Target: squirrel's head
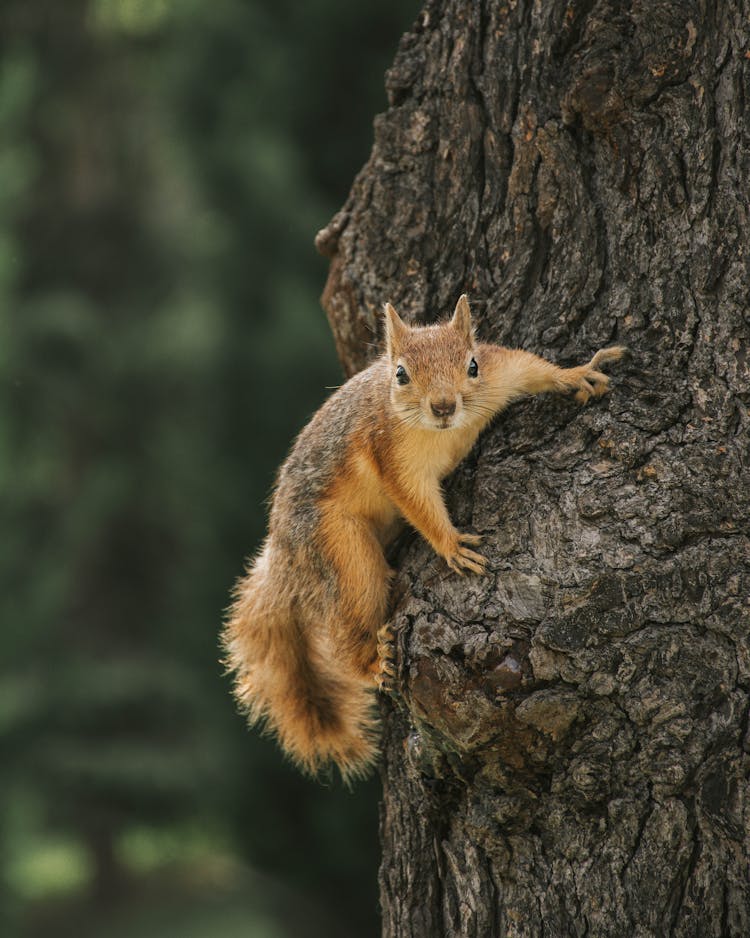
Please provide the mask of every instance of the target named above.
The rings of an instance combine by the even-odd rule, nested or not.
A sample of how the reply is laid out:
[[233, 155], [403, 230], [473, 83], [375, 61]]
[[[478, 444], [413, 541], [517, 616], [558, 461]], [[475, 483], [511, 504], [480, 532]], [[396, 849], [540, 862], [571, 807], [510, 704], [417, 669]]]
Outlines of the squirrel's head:
[[466, 404], [478, 389], [480, 378], [475, 352], [474, 332], [467, 297], [463, 294], [459, 299], [453, 316], [448, 322], [422, 327], [411, 327], [404, 323], [390, 303], [385, 304], [385, 328], [387, 355], [391, 368], [391, 399], [395, 414], [407, 424], [425, 429], [444, 430], [460, 427], [466, 418]]

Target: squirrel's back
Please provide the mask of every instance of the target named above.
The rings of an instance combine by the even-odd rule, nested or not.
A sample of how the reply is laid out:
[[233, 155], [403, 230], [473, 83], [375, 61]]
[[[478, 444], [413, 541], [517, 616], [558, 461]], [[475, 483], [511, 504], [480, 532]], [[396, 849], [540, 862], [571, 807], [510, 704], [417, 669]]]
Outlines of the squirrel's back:
[[274, 540], [291, 547], [314, 541], [319, 531], [319, 510], [326, 495], [341, 478], [343, 468], [354, 447], [361, 450], [367, 439], [381, 424], [386, 410], [388, 394], [388, 365], [382, 358], [378, 360], [348, 380], [325, 402], [298, 436], [278, 474], [269, 521], [269, 533]]

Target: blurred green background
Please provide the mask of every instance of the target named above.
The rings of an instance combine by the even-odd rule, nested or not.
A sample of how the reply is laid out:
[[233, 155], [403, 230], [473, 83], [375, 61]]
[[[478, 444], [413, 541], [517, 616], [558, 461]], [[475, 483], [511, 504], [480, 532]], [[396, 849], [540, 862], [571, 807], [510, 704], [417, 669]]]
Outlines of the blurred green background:
[[354, 175], [370, 152], [372, 115], [384, 108], [383, 73], [417, 9], [416, 0], [1, 0], [0, 9], [0, 518], [0, 935], [11, 936], [270, 938], [377, 935], [377, 781], [354, 790], [306, 781], [236, 715], [218, 659], [217, 634], [231, 584], [264, 533], [266, 496], [290, 441], [341, 375], [318, 299], [328, 270], [311, 245], [315, 233], [343, 203]]

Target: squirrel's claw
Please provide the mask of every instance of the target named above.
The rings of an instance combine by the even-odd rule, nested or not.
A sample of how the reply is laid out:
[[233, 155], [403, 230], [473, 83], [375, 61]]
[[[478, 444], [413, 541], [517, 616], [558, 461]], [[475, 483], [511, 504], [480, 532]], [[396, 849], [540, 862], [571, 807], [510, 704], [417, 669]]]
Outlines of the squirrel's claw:
[[459, 547], [460, 562], [463, 567], [477, 574], [482, 575], [486, 572], [487, 561], [484, 556], [474, 551], [464, 547]]
[[598, 370], [600, 366], [608, 362], [620, 359], [627, 350], [623, 347], [617, 346], [599, 350], [591, 359], [588, 364], [569, 369], [569, 387], [576, 390], [575, 399], [582, 404], [587, 404], [591, 397], [597, 397], [606, 394], [610, 387], [610, 377]]
[[463, 576], [465, 572], [456, 559], [452, 558], [446, 558], [446, 561], [450, 569], [454, 572], [462, 576]]
[[376, 687], [379, 692], [384, 693], [390, 693], [394, 690], [395, 684], [395, 673], [390, 673], [382, 672], [377, 674], [376, 679]]
[[377, 656], [375, 664], [375, 681], [378, 691], [386, 693], [393, 690], [397, 673], [394, 657], [394, 645], [395, 637], [391, 626], [387, 623], [377, 631]]
[[[593, 387], [586, 378], [579, 378], [578, 389], [575, 395], [575, 400], [579, 403], [584, 405], [588, 403], [589, 399], [597, 393]], [[598, 393], [605, 393], [602, 391]]]
[[472, 534], [458, 534], [457, 544], [452, 555], [446, 556], [446, 561], [452, 570], [462, 576], [468, 571], [481, 575], [486, 573], [487, 561], [485, 557], [468, 547], [464, 546], [463, 541], [473, 544], [478, 544], [481, 540], [481, 536]]

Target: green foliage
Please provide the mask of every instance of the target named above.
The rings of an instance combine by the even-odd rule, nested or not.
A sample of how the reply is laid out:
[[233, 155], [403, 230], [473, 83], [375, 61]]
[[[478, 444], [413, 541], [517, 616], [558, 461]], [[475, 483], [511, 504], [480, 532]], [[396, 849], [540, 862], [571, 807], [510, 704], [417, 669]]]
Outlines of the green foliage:
[[[353, 795], [299, 778], [270, 742], [247, 732], [233, 708], [218, 657], [217, 634], [229, 587], [263, 534], [266, 498], [276, 469], [294, 434], [341, 376], [317, 298], [327, 270], [312, 248], [313, 235], [338, 207], [369, 147], [371, 114], [383, 105], [382, 74], [413, 9], [391, 0], [360, 4], [176, 0], [7, 0], [0, 37], [0, 562], [0, 860], [6, 871], [0, 890], [0, 931], [27, 935], [45, 893], [92, 888], [109, 902], [123, 868], [138, 867], [129, 843], [172, 838], [189, 862], [196, 828], [204, 857], [228, 851], [339, 910], [351, 934], [375, 933], [376, 788], [363, 786]], [[240, 921], [249, 907], [232, 899], [227, 915]], [[286, 933], [260, 910], [268, 935]], [[127, 934], [151, 934], [143, 918]]]

